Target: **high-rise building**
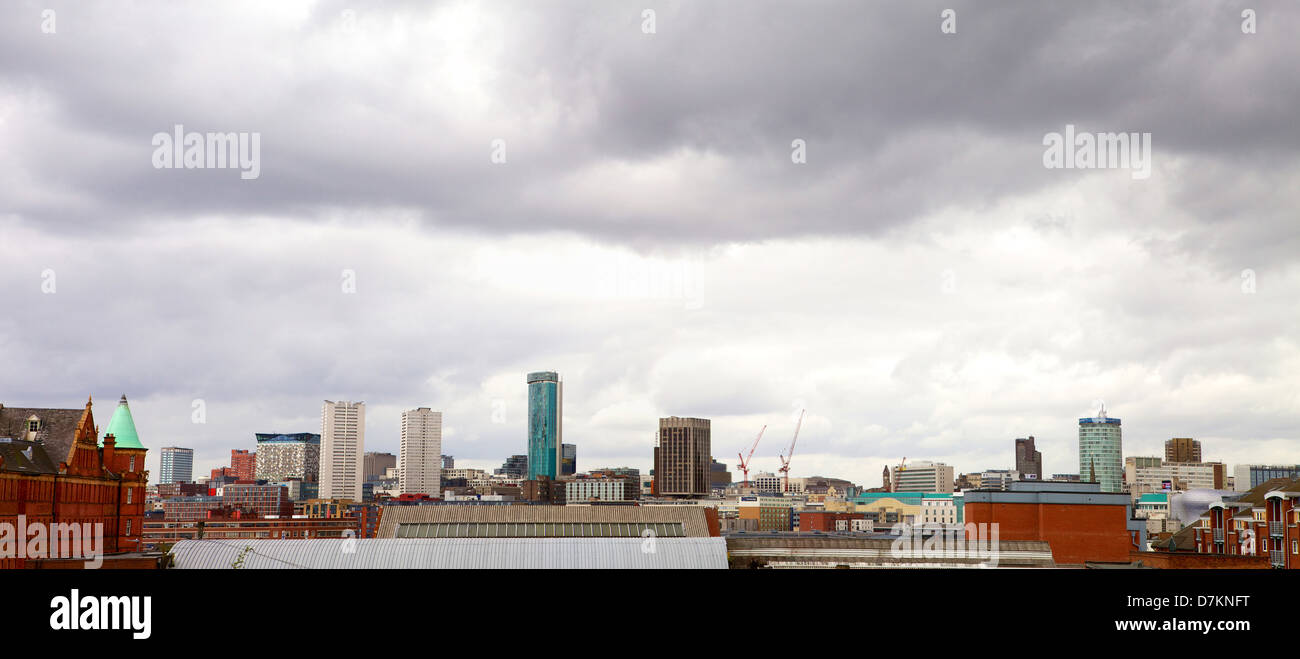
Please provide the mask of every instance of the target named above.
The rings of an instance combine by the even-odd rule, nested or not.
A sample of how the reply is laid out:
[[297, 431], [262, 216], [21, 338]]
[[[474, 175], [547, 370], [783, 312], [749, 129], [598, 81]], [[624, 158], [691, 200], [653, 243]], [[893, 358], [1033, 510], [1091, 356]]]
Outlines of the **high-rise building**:
[[256, 433], [256, 479], [274, 482], [281, 482], [295, 479], [314, 484], [319, 480], [321, 435], [313, 433]]
[[1081, 481], [1101, 483], [1101, 492], [1121, 492], [1123, 488], [1124, 468], [1122, 452], [1122, 440], [1121, 419], [1107, 417], [1104, 405], [1095, 417], [1079, 419], [1079, 460]]
[[232, 449], [231, 454], [230, 469], [232, 474], [239, 480], [251, 481], [256, 479], [256, 457], [255, 453], [244, 449]]
[[365, 402], [333, 401], [325, 400], [322, 409], [322, 420], [319, 497], [329, 499], [346, 499], [360, 502], [363, 498], [363, 467], [365, 412]]
[[659, 418], [658, 440], [654, 452], [655, 493], [660, 496], [708, 496], [711, 491], [711, 423], [709, 419], [675, 417]]
[[391, 453], [383, 452], [365, 452], [363, 460], [363, 475], [366, 482], [382, 479], [387, 469], [397, 467], [397, 456]]
[[577, 447], [573, 444], [562, 444], [561, 476], [572, 476], [577, 473], [576, 464], [576, 455]]
[[562, 456], [562, 414], [563, 386], [557, 372], [530, 372], [526, 378], [528, 389], [528, 480], [534, 480], [541, 474], [555, 481], [561, 473]]
[[1026, 438], [1016, 438], [1015, 443], [1015, 471], [1019, 473], [1021, 478], [1028, 480], [1042, 480], [1042, 456], [1035, 446], [1035, 439], [1032, 435]]
[[442, 455], [442, 467], [444, 470], [455, 469], [454, 456], [446, 455]]
[[1201, 442], [1190, 438], [1173, 438], [1165, 442], [1165, 462], [1188, 463], [1197, 463], [1202, 462], [1202, 453]]
[[441, 474], [442, 413], [426, 407], [403, 411], [400, 446], [400, 457], [398, 470], [400, 490], [404, 494], [426, 494], [432, 496], [441, 496], [440, 480]]
[[161, 451], [159, 484], [163, 484], [193, 481], [193, 449], [177, 447], [163, 447]]
[[890, 491], [900, 493], [906, 492], [947, 493], [954, 491], [955, 481], [955, 471], [953, 467], [945, 464], [927, 461], [917, 461], [909, 464], [900, 464], [894, 468]]

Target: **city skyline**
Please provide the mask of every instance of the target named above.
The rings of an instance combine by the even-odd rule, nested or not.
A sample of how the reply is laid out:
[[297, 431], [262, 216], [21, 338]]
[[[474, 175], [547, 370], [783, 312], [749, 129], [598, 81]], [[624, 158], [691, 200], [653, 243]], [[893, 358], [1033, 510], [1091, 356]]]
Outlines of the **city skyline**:
[[[774, 471], [800, 409], [807, 408], [791, 475], [832, 475], [871, 485], [904, 456], [942, 461], [964, 471], [1009, 467], [1010, 440], [1034, 435], [1046, 474], [1077, 472], [1077, 421], [1101, 407], [1124, 419], [1124, 455], [1163, 455], [1164, 440], [1195, 436], [1211, 461], [1294, 464], [1300, 423], [1300, 335], [1292, 309], [1300, 295], [1300, 133], [1293, 129], [1300, 91], [1278, 67], [1300, 59], [1295, 2], [1261, 5], [1258, 31], [1243, 32], [1240, 9], [1213, 5], [954, 3], [959, 29], [946, 34], [933, 6], [835, 2], [818, 13], [775, 4], [688, 3], [659, 7], [649, 31], [640, 5], [624, 3], [442, 3], [357, 8], [292, 2], [60, 8], [59, 31], [43, 31], [39, 8], [0, 23], [0, 239], [12, 247], [0, 271], [0, 287], [16, 317], [0, 325], [0, 343], [13, 373], [0, 398], [12, 404], [64, 406], [90, 392], [106, 403], [127, 392], [138, 424], [159, 444], [195, 448], [195, 474], [224, 465], [230, 448], [251, 448], [254, 431], [318, 432], [321, 399], [369, 400], [366, 448], [398, 453], [400, 411], [428, 405], [445, 413], [444, 452], [489, 471], [523, 450], [527, 415], [520, 374], [551, 368], [565, 377], [564, 435], [586, 466], [648, 466], [657, 417], [710, 418], [714, 457], [728, 464], [768, 424], [753, 471]], [[1149, 135], [1148, 172], [1049, 166], [1045, 144], [1076, 133]], [[233, 135], [261, 150], [255, 169], [167, 168], [155, 145], [187, 133]]]

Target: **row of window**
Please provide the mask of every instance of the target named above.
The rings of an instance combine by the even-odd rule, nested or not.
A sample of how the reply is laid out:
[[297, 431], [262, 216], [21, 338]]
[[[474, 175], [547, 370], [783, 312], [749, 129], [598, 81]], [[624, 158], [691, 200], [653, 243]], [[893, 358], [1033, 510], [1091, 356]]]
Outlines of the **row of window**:
[[396, 538], [457, 538], [498, 537], [502, 538], [517, 537], [641, 537], [647, 531], [658, 537], [685, 537], [685, 531], [681, 523], [584, 523], [414, 523], [400, 524], [396, 531]]

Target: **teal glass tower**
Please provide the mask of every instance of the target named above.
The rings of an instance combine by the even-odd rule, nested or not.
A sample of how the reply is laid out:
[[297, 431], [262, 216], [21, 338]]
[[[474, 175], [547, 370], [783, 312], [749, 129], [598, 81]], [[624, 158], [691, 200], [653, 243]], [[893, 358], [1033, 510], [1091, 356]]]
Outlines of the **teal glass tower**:
[[1120, 418], [1108, 418], [1103, 405], [1096, 417], [1079, 419], [1079, 458], [1080, 480], [1100, 482], [1102, 492], [1122, 492], [1124, 468], [1122, 453], [1122, 434]]
[[540, 475], [554, 480], [559, 477], [563, 460], [562, 449], [562, 410], [563, 386], [557, 372], [531, 372], [526, 377], [528, 389], [528, 480], [536, 480]]

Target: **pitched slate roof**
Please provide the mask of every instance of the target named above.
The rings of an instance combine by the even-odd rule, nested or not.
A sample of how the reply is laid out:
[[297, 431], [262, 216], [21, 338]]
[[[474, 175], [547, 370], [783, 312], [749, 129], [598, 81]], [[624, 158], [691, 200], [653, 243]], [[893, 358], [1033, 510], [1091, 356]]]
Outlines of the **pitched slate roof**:
[[44, 446], [39, 442], [20, 440], [12, 440], [8, 438], [0, 438], [0, 471], [45, 474], [58, 474], [57, 467], [49, 457]]
[[18, 440], [28, 439], [27, 425], [28, 419], [34, 415], [40, 422], [40, 427], [33, 439], [42, 443], [49, 460], [55, 465], [68, 460], [78, 426], [85, 409], [31, 408], [0, 406], [0, 437], [6, 437]]

